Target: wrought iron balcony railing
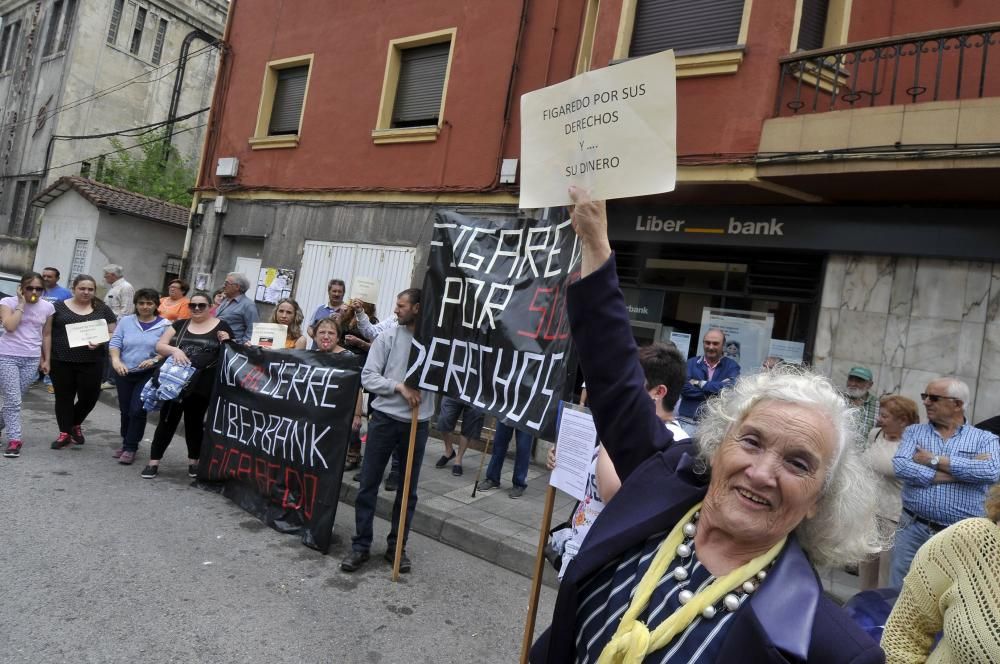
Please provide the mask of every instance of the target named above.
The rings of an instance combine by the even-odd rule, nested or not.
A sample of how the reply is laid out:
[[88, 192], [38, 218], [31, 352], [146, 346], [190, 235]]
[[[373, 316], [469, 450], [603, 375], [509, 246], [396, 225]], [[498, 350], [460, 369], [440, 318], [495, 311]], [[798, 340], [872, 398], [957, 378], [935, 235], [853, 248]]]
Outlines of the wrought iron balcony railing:
[[941, 101], [1000, 96], [1000, 49], [994, 48], [1000, 46], [1000, 22], [982, 25], [861, 42], [831, 48], [796, 53], [780, 58], [780, 77], [775, 108], [775, 116], [929, 101]]

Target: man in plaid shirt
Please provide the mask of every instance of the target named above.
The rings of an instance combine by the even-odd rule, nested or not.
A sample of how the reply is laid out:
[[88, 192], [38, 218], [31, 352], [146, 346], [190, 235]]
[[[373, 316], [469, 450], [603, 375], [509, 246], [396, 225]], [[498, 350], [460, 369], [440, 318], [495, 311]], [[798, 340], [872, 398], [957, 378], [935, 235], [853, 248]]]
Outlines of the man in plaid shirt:
[[913, 558], [920, 546], [938, 532], [962, 519], [985, 516], [984, 502], [990, 487], [1000, 479], [1000, 441], [996, 435], [976, 428], [966, 423], [965, 411], [970, 395], [968, 386], [956, 378], [940, 378], [929, 383], [921, 396], [929, 423], [912, 425], [906, 428], [893, 460], [896, 476], [903, 481], [902, 496], [903, 507], [892, 556], [891, 586], [900, 588]]
[[870, 392], [873, 382], [873, 374], [867, 367], [855, 366], [848, 372], [845, 395], [851, 405], [858, 409], [858, 429], [861, 436], [861, 446], [866, 447], [870, 430], [874, 427], [879, 412], [879, 399]]

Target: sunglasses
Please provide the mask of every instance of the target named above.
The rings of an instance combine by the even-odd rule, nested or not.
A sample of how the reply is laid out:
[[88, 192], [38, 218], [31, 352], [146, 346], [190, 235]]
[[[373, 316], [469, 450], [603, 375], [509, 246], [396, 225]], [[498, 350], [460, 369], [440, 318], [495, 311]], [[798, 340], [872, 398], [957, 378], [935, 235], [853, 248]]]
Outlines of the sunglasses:
[[950, 399], [957, 402], [961, 402], [961, 399], [949, 396], [921, 393], [920, 396], [922, 400], [927, 401], [931, 403], [935, 403], [942, 399]]
[[29, 286], [23, 288], [24, 291], [35, 292], [44, 292], [45, 289], [42, 287], [33, 287]]
[[189, 303], [189, 307], [191, 310], [198, 311], [209, 308], [209, 304], [205, 303]]

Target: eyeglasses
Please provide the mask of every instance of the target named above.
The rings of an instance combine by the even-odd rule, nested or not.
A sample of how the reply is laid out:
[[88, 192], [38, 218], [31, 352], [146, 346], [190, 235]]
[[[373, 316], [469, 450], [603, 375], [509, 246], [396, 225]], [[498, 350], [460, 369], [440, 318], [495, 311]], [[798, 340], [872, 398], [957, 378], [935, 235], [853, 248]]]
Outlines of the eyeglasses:
[[235, 282], [232, 282], [227, 280], [226, 282], [225, 280], [223, 286], [227, 286], [225, 287], [237, 285]]
[[209, 308], [209, 304], [205, 303], [195, 303], [191, 302], [193, 303], [189, 303], [189, 307], [191, 310], [198, 311]]
[[27, 286], [29, 287], [24, 287], [24, 289], [22, 290], [33, 292], [44, 292], [45, 289], [42, 287], [35, 287]]
[[942, 395], [929, 394], [925, 393], [921, 393], [920, 396], [923, 401], [928, 401], [931, 403], [935, 403], [942, 399], [950, 399], [957, 402], [961, 402], [961, 399], [953, 397]]

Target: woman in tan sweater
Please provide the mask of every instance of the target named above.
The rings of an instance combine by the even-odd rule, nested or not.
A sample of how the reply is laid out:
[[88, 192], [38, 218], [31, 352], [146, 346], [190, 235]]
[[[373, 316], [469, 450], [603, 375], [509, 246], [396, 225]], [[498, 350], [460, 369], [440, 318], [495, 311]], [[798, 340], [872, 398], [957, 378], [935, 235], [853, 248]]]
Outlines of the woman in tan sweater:
[[[1000, 485], [993, 486], [986, 504], [987, 518], [973, 518], [962, 520], [935, 535], [918, 551], [904, 582], [903, 588], [886, 625], [881, 644], [887, 656], [887, 664], [927, 663], [932, 664], [994, 664], [1000, 661], [1000, 528]], [[941, 641], [934, 645], [935, 636], [943, 630]]]

